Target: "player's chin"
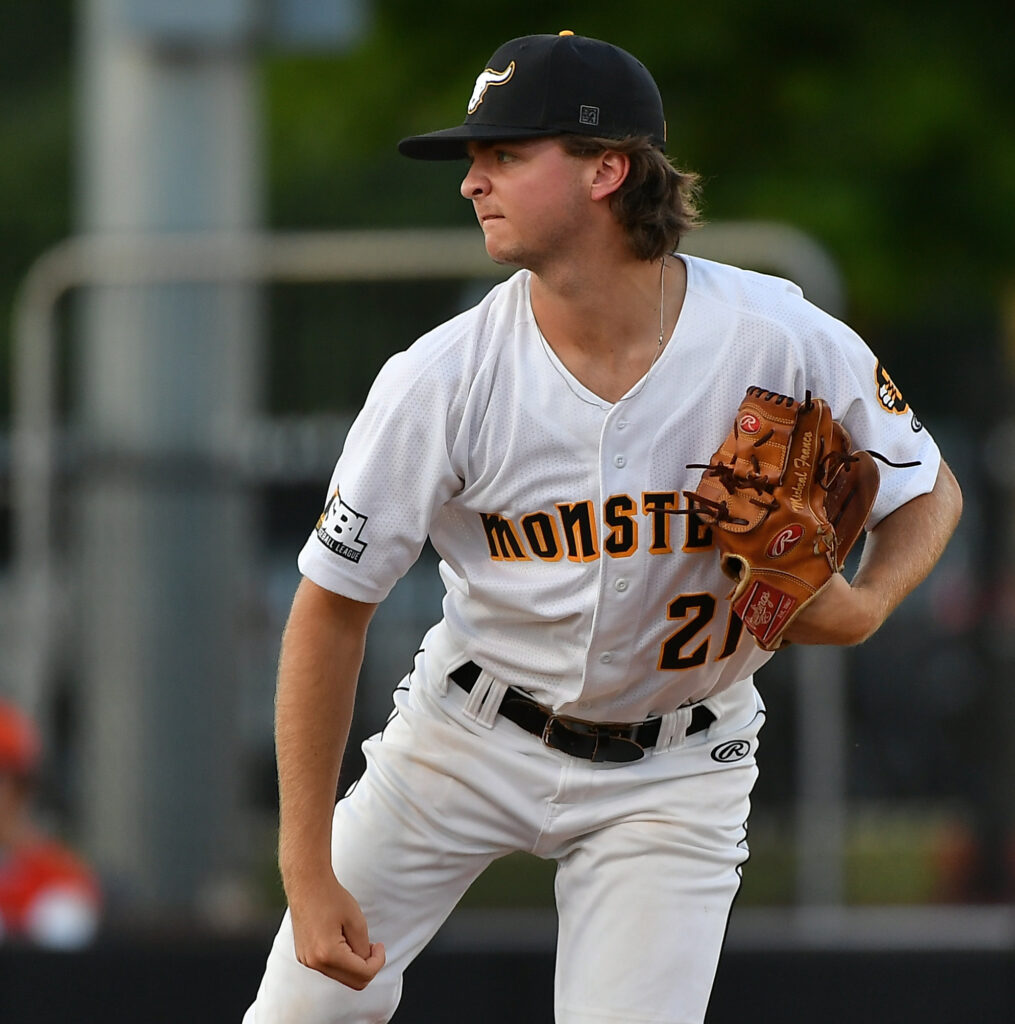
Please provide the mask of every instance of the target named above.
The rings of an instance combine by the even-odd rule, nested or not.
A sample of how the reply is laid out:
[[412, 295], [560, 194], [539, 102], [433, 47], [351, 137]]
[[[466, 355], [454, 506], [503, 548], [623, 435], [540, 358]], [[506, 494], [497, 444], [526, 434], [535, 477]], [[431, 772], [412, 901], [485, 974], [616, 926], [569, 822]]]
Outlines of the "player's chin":
[[488, 255], [494, 262], [503, 265], [520, 267], [527, 265], [524, 257], [520, 251], [515, 247], [499, 242], [486, 234], [485, 244]]

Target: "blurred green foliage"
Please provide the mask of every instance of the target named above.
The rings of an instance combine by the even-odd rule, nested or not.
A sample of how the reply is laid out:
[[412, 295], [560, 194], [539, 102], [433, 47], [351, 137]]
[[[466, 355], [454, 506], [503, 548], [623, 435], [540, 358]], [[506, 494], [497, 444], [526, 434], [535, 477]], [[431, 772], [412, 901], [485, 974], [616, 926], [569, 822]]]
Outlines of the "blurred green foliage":
[[438, 8], [405, 0], [378, 0], [369, 37], [353, 52], [341, 58], [272, 57], [267, 63], [273, 217], [280, 223], [469, 223], [472, 214], [457, 195], [458, 169], [398, 161], [393, 144], [402, 135], [461, 122], [474, 78], [496, 46], [515, 35], [570, 29], [616, 42], [640, 56], [659, 81], [668, 112], [671, 155], [705, 177], [707, 215], [713, 220], [764, 218], [796, 223], [826, 245], [844, 269], [853, 313], [862, 327], [991, 318], [998, 292], [1015, 271], [1015, 64], [1010, 54], [1015, 8], [987, 1], [924, 0], [918, 5], [862, 0], [846, 5], [812, 5], [799, 0], [724, 0], [688, 7], [629, 0], [620, 16], [615, 4], [521, 3], [485, 7], [449, 0]]
[[[621, 9], [598, 0], [481, 6], [448, 0], [438, 6], [407, 0], [374, 0], [365, 37], [344, 53], [307, 55], [265, 49], [262, 62], [268, 160], [268, 219], [279, 228], [471, 223], [472, 213], [456, 192], [461, 167], [405, 161], [393, 148], [402, 135], [460, 122], [477, 70], [499, 44], [514, 35], [565, 29], [612, 40], [642, 57], [659, 82], [668, 111], [672, 155], [705, 178], [706, 215], [713, 220], [764, 218], [795, 223], [823, 243], [844, 271], [853, 323], [870, 339], [890, 335], [917, 350], [925, 338], [974, 328], [978, 337], [996, 338], [1000, 294], [1015, 278], [1015, 66], [1010, 56], [1015, 7], [987, 0], [923, 0], [918, 6], [891, 0], [854, 0], [852, 4], [816, 5], [800, 0], [720, 0], [685, 7], [631, 0]], [[0, 232], [0, 314], [8, 324], [13, 292], [33, 259], [72, 228], [73, 0], [0, 0]], [[1, 408], [7, 407], [7, 360], [3, 359]]]
[[72, 132], [70, 66], [72, 0], [0, 0], [0, 193], [0, 340], [0, 415], [9, 409], [9, 376], [8, 343], [13, 297], [18, 284], [37, 255], [68, 233], [71, 220], [71, 142]]

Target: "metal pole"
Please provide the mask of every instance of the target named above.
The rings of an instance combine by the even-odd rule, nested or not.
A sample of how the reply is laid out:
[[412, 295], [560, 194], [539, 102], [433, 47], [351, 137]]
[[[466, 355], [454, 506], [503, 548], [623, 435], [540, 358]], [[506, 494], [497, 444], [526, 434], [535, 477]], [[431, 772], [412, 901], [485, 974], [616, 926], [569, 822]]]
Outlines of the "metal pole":
[[[240, 603], [255, 548], [249, 499], [237, 480], [208, 458], [216, 437], [251, 419], [260, 377], [256, 292], [237, 283], [92, 288], [80, 303], [81, 357], [75, 400], [84, 461], [72, 516], [60, 516], [77, 560], [72, 598], [81, 712], [80, 784], [82, 840], [131, 909], [187, 916], [231, 864], [238, 800], [236, 708], [242, 652], [235, 648]], [[244, 21], [223, 22], [221, 6], [160, 7], [149, 0], [86, 0], [83, 7], [80, 214], [83, 230], [89, 234], [253, 229], [259, 219], [260, 159], [253, 58], [243, 33]]]
[[795, 657], [798, 734], [797, 748], [796, 877], [796, 899], [799, 906], [831, 907], [841, 905], [844, 893], [844, 852], [846, 828], [846, 677], [845, 654], [838, 648], [801, 646], [793, 652]]

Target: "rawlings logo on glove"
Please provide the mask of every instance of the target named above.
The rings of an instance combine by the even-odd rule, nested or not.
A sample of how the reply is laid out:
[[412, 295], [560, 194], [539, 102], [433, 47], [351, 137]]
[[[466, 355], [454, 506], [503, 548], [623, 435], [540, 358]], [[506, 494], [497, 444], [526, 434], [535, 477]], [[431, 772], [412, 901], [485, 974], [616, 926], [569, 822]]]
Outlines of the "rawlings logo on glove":
[[803, 527], [799, 524], [793, 524], [778, 532], [766, 551], [767, 557], [774, 558], [782, 556], [802, 539], [804, 534]]
[[731, 598], [735, 610], [761, 647], [772, 651], [786, 643], [781, 637], [794, 619], [842, 567], [865, 524], [879, 489], [880, 477], [874, 458], [896, 466], [876, 453], [853, 450], [848, 432], [833, 419], [827, 403], [808, 394], [803, 402], [757, 387], [750, 387], [734, 419], [733, 428], [706, 466], [688, 466], [705, 470], [696, 491], [686, 493], [693, 511], [713, 527], [722, 570], [736, 582]]

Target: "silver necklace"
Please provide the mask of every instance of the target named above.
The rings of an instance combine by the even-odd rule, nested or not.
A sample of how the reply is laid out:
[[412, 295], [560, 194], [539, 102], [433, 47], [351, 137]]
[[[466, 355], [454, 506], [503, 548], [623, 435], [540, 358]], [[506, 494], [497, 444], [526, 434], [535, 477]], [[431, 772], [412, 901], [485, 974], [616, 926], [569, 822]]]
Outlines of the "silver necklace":
[[661, 261], [660, 277], [659, 316], [659, 331], [657, 348], [649, 365], [649, 369], [651, 369], [663, 349], [664, 341], [665, 297], [665, 254]]
[[665, 299], [665, 256], [661, 258], [660, 281], [660, 305], [659, 334], [658, 345], [660, 349], [663, 346], [664, 338], [664, 321]]
[[[659, 316], [659, 330], [657, 346], [652, 358], [645, 372], [646, 377], [659, 357], [664, 347], [665, 315], [665, 254], [661, 261], [660, 273]], [[533, 322], [538, 337], [542, 346], [560, 373], [560, 367], [556, 366], [560, 359], [547, 341], [538, 323], [533, 315]], [[570, 381], [567, 386], [571, 387]]]

